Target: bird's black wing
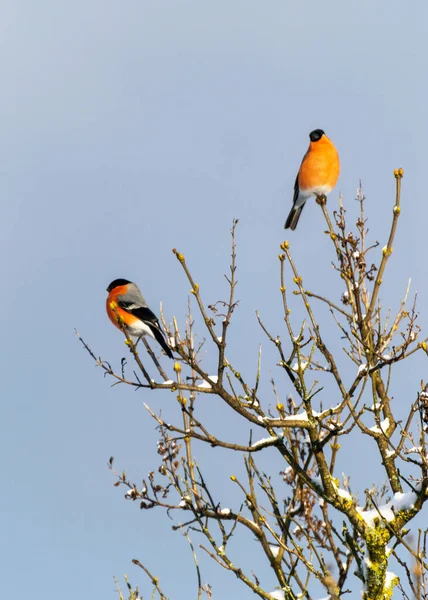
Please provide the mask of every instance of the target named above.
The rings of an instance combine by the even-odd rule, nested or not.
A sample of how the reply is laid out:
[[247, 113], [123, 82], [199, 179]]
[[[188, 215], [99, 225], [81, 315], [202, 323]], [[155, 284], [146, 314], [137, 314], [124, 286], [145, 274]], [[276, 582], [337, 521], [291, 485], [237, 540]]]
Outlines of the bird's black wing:
[[289, 214], [285, 223], [285, 229], [291, 228], [293, 231], [296, 227], [302, 211], [304, 207], [304, 204], [296, 208], [296, 204], [299, 194], [298, 174], [296, 177], [294, 188], [293, 204]]
[[293, 202], [293, 206], [296, 202], [299, 194], [299, 192], [298, 175], [297, 175], [295, 180], [294, 189]]
[[156, 316], [147, 306], [145, 307], [128, 300], [129, 301], [125, 301], [119, 298], [118, 303], [119, 307], [123, 308], [124, 310], [140, 319], [142, 321], [149, 325], [151, 324], [155, 324], [159, 325], [158, 320]]
[[158, 343], [159, 343], [167, 355], [171, 358], [173, 358], [172, 352], [166, 343], [158, 320], [155, 314], [150, 309], [150, 308], [138, 305], [132, 302], [120, 300], [118, 302], [119, 306], [142, 321], [149, 327]]

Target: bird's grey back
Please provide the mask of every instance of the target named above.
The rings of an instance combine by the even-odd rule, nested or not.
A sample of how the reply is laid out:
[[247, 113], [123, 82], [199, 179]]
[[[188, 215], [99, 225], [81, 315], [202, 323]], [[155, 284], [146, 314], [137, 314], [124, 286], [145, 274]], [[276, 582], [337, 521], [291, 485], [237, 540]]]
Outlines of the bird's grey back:
[[138, 287], [133, 283], [129, 283], [127, 293], [120, 296], [120, 300], [127, 303], [134, 304], [137, 306], [147, 307], [148, 306], [145, 300]]

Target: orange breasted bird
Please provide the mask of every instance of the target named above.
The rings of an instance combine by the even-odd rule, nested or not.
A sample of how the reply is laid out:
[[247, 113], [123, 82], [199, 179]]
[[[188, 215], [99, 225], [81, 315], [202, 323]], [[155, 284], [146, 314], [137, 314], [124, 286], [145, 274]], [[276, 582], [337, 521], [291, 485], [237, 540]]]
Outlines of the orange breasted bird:
[[149, 336], [155, 339], [160, 345], [169, 358], [173, 358], [173, 355], [165, 340], [164, 334], [161, 328], [158, 320], [154, 313], [150, 310], [145, 300], [138, 287], [133, 283], [128, 280], [120, 278], [113, 281], [107, 288], [108, 296], [106, 302], [107, 315], [111, 321], [118, 329], [122, 329], [120, 319], [129, 336], [140, 338], [144, 336]]
[[338, 153], [333, 143], [321, 129], [316, 129], [309, 134], [310, 140], [309, 148], [304, 156], [295, 181], [294, 190], [293, 205], [285, 224], [285, 229], [295, 229], [307, 199], [313, 195], [320, 196], [329, 194], [336, 184], [340, 171], [340, 165]]

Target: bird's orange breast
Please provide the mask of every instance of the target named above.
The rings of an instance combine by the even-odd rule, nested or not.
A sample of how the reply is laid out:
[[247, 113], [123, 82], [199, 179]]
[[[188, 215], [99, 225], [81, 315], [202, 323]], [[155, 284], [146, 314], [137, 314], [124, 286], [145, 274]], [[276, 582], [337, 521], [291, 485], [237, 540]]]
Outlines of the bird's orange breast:
[[138, 318], [126, 311], [119, 307], [118, 302], [118, 297], [126, 292], [126, 286], [121, 286], [114, 289], [108, 296], [106, 302], [106, 311], [108, 316], [110, 320], [118, 329], [123, 329], [118, 321], [118, 317], [123, 320], [124, 323], [129, 326], [139, 319]]
[[324, 135], [318, 142], [311, 142], [308, 150], [302, 161], [298, 176], [298, 181], [299, 189], [303, 191], [319, 187], [323, 187], [332, 189], [335, 185], [339, 176], [340, 170], [340, 165], [338, 153], [334, 145], [328, 137]]

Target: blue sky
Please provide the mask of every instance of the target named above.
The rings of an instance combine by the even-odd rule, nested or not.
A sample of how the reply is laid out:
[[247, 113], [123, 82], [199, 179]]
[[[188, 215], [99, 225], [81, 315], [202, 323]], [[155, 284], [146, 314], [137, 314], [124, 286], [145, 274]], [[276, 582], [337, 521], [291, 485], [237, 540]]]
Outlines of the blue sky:
[[[116, 276], [135, 280], [156, 313], [162, 300], [167, 318], [176, 315], [183, 323], [189, 287], [170, 249], [177, 247], [185, 254], [207, 301], [212, 302], [226, 295], [223, 275], [229, 264], [229, 229], [233, 218], [238, 216], [238, 308], [229, 351], [242, 372], [253, 374], [259, 342], [266, 346], [265, 390], [276, 365], [253, 315], [258, 308], [269, 328], [283, 334], [277, 260], [298, 167], [312, 129], [322, 127], [338, 147], [343, 167], [338, 185], [328, 201], [334, 206], [341, 191], [351, 216], [356, 214], [355, 191], [362, 178], [372, 236], [383, 244], [389, 227], [394, 189], [393, 168], [404, 167], [402, 216], [385, 289], [395, 309], [410, 277], [423, 309], [427, 292], [427, 262], [423, 259], [427, 213], [424, 184], [428, 122], [426, 118], [427, 6], [425, 2], [369, 1], [286, 2], [226, 1], [145, 1], [3, 2], [0, 8], [0, 196], [2, 203], [0, 238], [3, 291], [0, 444], [3, 461], [0, 495], [3, 576], [1, 584], [4, 597], [15, 595], [18, 583], [34, 599], [116, 598], [112, 577], [127, 572], [133, 582], [143, 584], [144, 578], [130, 560], [138, 557], [160, 576], [165, 572], [165, 547], [171, 552], [163, 587], [173, 599], [195, 594], [191, 556], [183, 540], [158, 513], [149, 516], [124, 500], [105, 464], [110, 455], [138, 481], [156, 464], [154, 424], [142, 406], [143, 400], [178, 415], [171, 396], [111, 387], [77, 343], [75, 326], [97, 353], [117, 364], [124, 352], [123, 342], [104, 314], [105, 287]], [[307, 207], [295, 233], [288, 234], [296, 260], [313, 290], [338, 289], [328, 264], [334, 257], [316, 206]], [[405, 403], [414, 398], [426, 366], [416, 358], [413, 370], [401, 368], [394, 394]], [[231, 598], [239, 588], [234, 578], [203, 559], [204, 579], [214, 584], [214, 598]], [[233, 435], [236, 419], [210, 398], [203, 409], [213, 426]], [[218, 451], [213, 483], [233, 501], [239, 502], [224, 471], [225, 455]], [[240, 549], [244, 563], [251, 566], [257, 551], [251, 540]], [[258, 567], [267, 587], [275, 585], [268, 568]], [[354, 466], [361, 491], [372, 484]], [[203, 464], [211, 454], [203, 447], [196, 454]], [[283, 395], [291, 390], [279, 372]], [[254, 597], [249, 590], [241, 590], [239, 598]], [[422, 312], [419, 324], [426, 330], [426, 317]]]

